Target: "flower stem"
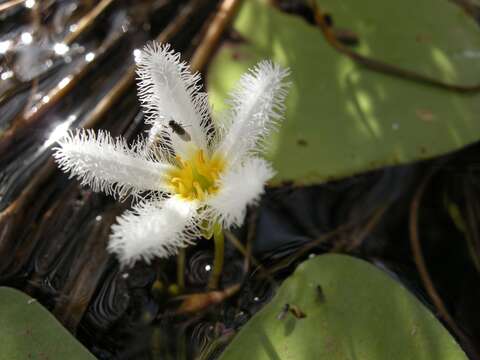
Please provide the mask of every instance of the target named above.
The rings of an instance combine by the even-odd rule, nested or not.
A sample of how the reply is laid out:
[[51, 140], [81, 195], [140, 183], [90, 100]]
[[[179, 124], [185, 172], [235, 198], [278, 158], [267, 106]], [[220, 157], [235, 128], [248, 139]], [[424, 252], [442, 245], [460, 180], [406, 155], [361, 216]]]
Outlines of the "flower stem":
[[184, 289], [185, 285], [185, 261], [186, 253], [185, 248], [180, 248], [178, 253], [177, 256], [177, 284], [180, 291], [181, 293]]
[[224, 260], [224, 235], [222, 227], [219, 223], [215, 223], [213, 228], [214, 250], [214, 260], [213, 269], [209, 279], [208, 288], [210, 289], [214, 289], [218, 288], [220, 278], [222, 273]]

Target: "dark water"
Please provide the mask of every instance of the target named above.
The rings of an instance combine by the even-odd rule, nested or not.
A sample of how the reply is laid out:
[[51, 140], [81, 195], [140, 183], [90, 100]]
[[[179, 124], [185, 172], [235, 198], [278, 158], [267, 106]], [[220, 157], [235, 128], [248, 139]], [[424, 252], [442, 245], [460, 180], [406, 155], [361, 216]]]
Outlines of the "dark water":
[[[51, 160], [51, 148], [66, 129], [83, 126], [105, 129], [132, 139], [144, 130], [133, 79], [134, 51], [177, 21], [182, 11], [187, 11], [188, 19], [168, 40], [188, 58], [198, 42], [197, 35], [217, 8], [215, 1], [114, 1], [65, 47], [64, 41], [77, 31], [80, 19], [87, 17], [96, 1], [51, 1], [29, 8], [27, 2], [5, 8], [8, 1], [0, 2], [0, 163], [0, 284], [14, 286], [37, 298], [83, 343], [100, 359], [214, 359], [236, 332], [274, 293], [277, 286], [306, 257], [329, 251], [346, 252], [368, 259], [390, 271], [428, 304], [413, 262], [409, 243], [408, 220], [413, 195], [427, 171], [434, 167], [438, 170], [429, 184], [421, 205], [420, 232], [428, 266], [441, 295], [458, 324], [468, 337], [462, 343], [468, 351], [479, 347], [480, 327], [478, 319], [479, 277], [472, 258], [480, 254], [477, 226], [480, 213], [479, 146], [475, 145], [450, 156], [410, 166], [388, 168], [341, 181], [308, 188], [295, 188], [288, 185], [269, 190], [258, 208], [250, 210], [245, 227], [234, 230], [234, 237], [253, 248], [250, 262], [227, 241], [225, 268], [222, 278], [222, 288], [242, 284], [240, 291], [223, 302], [192, 315], [175, 314], [182, 300], [170, 290], [175, 281], [175, 259], [137, 265], [131, 269], [120, 269], [115, 259], [105, 252], [110, 225], [129, 204], [119, 204], [107, 196], [93, 193], [58, 171]], [[198, 245], [187, 250], [185, 295], [205, 292], [213, 257], [211, 242], [199, 240]], [[458, 229], [445, 204], [455, 203], [466, 220], [466, 231]], [[472, 249], [468, 249], [464, 231], [472, 241]]]

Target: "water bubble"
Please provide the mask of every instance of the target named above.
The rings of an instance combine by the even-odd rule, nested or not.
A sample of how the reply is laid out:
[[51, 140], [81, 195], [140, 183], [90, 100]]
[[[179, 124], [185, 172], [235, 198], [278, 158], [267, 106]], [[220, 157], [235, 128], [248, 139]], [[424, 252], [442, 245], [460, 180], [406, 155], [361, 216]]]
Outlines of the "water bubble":
[[4, 41], [0, 41], [0, 54], [5, 54], [10, 48], [12, 44], [12, 41], [10, 40], [6, 40]]
[[0, 77], [2, 80], [6, 80], [12, 77], [13, 76], [13, 72], [9, 70], [10, 71], [6, 71], [2, 73]]
[[35, 5], [35, 0], [26, 0], [25, 3], [25, 7], [30, 9], [34, 7]]
[[56, 43], [53, 48], [53, 49], [56, 54], [61, 56], [65, 54], [69, 51], [69, 46], [63, 43]]
[[198, 285], [207, 283], [212, 269], [212, 263], [213, 259], [212, 257], [212, 253], [207, 251], [198, 251], [189, 258], [187, 268], [187, 280], [192, 284]]
[[89, 62], [93, 61], [95, 57], [95, 53], [91, 52], [90, 52], [86, 54], [85, 57], [85, 61]]
[[21, 35], [21, 41], [25, 44], [31, 44], [33, 40], [32, 34], [28, 32], [23, 32]]

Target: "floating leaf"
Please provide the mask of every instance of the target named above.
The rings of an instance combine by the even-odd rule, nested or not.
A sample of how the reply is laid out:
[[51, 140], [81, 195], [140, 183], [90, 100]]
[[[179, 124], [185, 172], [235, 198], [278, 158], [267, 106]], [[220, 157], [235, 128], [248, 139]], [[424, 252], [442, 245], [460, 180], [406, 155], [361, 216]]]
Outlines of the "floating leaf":
[[[242, 329], [222, 355], [221, 360], [231, 360], [249, 358], [257, 360], [309, 359], [322, 360], [348, 359], [391, 360], [417, 359], [428, 360], [467, 360], [466, 355], [448, 332], [433, 315], [405, 288], [382, 271], [364, 261], [347, 256], [330, 254], [319, 256], [305, 262], [298, 267], [293, 275], [282, 284], [272, 301], [253, 317]], [[304, 318], [293, 316], [298, 309], [305, 314]], [[290, 312], [285, 312], [286, 303], [295, 309]]]
[[[346, 176], [383, 166], [409, 162], [442, 154], [459, 148], [480, 138], [480, 94], [463, 95], [372, 71], [361, 67], [328, 45], [319, 29], [309, 24], [299, 16], [286, 14], [259, 0], [244, 1], [234, 24], [234, 29], [239, 33], [240, 41], [225, 43], [213, 60], [207, 74], [209, 91], [215, 112], [223, 110], [223, 100], [241, 74], [260, 59], [268, 58], [291, 68], [293, 83], [287, 103], [287, 118], [276, 137], [272, 138], [269, 155], [278, 171], [277, 182], [292, 181], [298, 184], [309, 184]], [[359, 39], [359, 45], [351, 48], [364, 55], [447, 82], [464, 85], [471, 85], [480, 81], [480, 31], [472, 19], [459, 7], [448, 1], [424, 0], [407, 0], [398, 2], [342, 0], [322, 0], [317, 3], [333, 17], [335, 27], [354, 33]]]
[[44, 359], [57, 360], [63, 359], [74, 360], [94, 360], [95, 358], [57, 321], [51, 313], [40, 305], [36, 300], [21, 292], [11, 288], [0, 287], [0, 360], [12, 360]]

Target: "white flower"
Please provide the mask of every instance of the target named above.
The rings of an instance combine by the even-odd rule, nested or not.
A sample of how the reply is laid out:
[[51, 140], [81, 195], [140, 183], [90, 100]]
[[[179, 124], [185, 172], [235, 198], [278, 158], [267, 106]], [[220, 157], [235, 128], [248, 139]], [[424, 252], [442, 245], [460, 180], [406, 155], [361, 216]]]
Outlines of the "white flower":
[[242, 225], [248, 204], [255, 203], [263, 192], [265, 183], [275, 174], [268, 162], [259, 157], [265, 137], [281, 121], [288, 84], [284, 80], [289, 71], [267, 61], [261, 62], [241, 78], [239, 85], [232, 95], [231, 108], [223, 122], [216, 126], [212, 123], [206, 94], [200, 91], [200, 75], [190, 73], [187, 64], [180, 62], [180, 54], [172, 52], [168, 45], [153, 44], [143, 50], [138, 60], [138, 92], [146, 117], [146, 122], [151, 125], [148, 139], [138, 141], [130, 147], [122, 137], [114, 139], [106, 132], [80, 129], [67, 135], [55, 150], [54, 156], [61, 169], [80, 179], [82, 184], [122, 199], [131, 194], [139, 200], [131, 211], [125, 212], [112, 227], [108, 250], [116, 254], [122, 264], [132, 264], [140, 258], [148, 262], [155, 256], [168, 257], [212, 229], [213, 224], [218, 223], [227, 228], [233, 225]]

